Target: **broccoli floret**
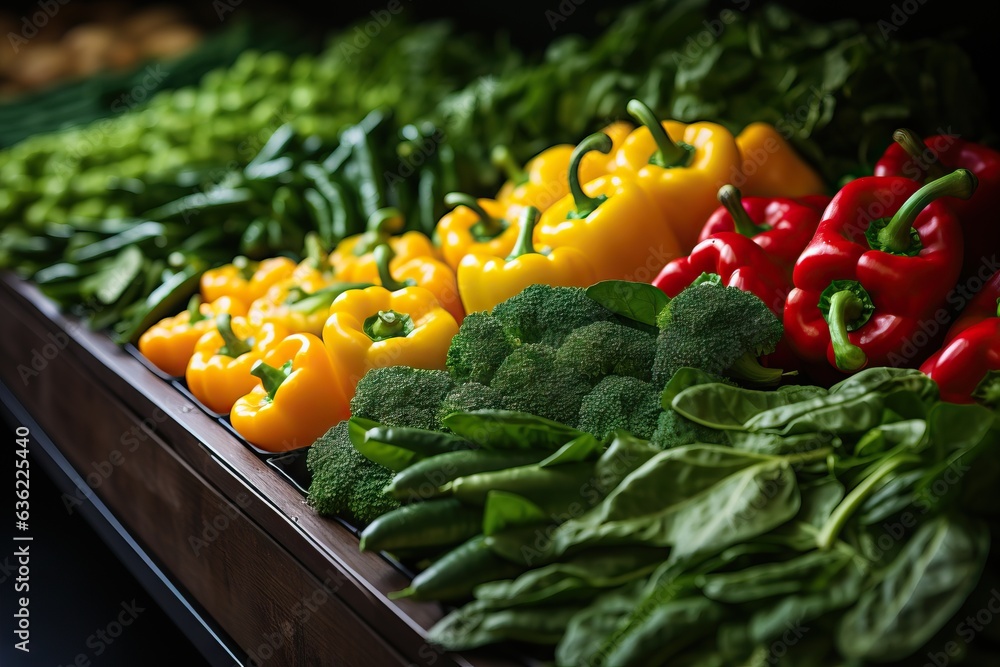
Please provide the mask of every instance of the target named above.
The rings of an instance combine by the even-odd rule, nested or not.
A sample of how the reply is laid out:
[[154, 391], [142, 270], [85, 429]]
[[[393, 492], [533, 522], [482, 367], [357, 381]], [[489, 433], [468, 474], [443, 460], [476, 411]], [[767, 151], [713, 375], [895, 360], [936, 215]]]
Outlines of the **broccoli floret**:
[[773, 353], [783, 334], [782, 322], [757, 296], [734, 287], [725, 287], [709, 281], [685, 289], [672, 300], [660, 318], [661, 330], [657, 338], [657, 350], [653, 370], [653, 383], [662, 388], [679, 368], [692, 367], [733, 379], [755, 384], [772, 384], [780, 381], [782, 370], [762, 367], [757, 359], [762, 355]]
[[445, 396], [456, 386], [447, 371], [419, 369], [406, 366], [392, 366], [369, 370], [357, 384], [355, 395], [351, 401], [350, 407], [352, 416], [373, 420], [388, 426], [407, 427], [437, 430], [442, 428], [438, 415]]
[[378, 517], [400, 506], [399, 501], [384, 492], [384, 488], [390, 483], [394, 472], [364, 457], [351, 443], [348, 428], [348, 422], [343, 420], [318, 439], [308, 450], [306, 464], [312, 475], [307, 498], [308, 504], [318, 513], [325, 516], [337, 516], [365, 526]]
[[724, 431], [710, 428], [690, 420], [670, 408], [661, 412], [658, 418], [656, 429], [650, 438], [651, 443], [663, 449], [696, 443], [701, 443], [727, 445], [729, 442]]
[[500, 395], [503, 409], [529, 413], [570, 425], [575, 424], [582, 399], [590, 390], [590, 384], [571, 369], [558, 366], [556, 362], [557, 351], [549, 346], [536, 343], [528, 343], [517, 348], [507, 357], [498, 369], [490, 386]]
[[660, 392], [651, 384], [630, 376], [609, 375], [600, 381], [584, 398], [580, 407], [577, 427], [594, 435], [600, 439], [617, 430], [624, 429], [638, 438], [649, 439], [656, 428], [658, 416], [662, 410], [660, 403]]
[[443, 400], [439, 413], [440, 421], [452, 413], [458, 411], [468, 411], [494, 409], [502, 409], [503, 405], [499, 394], [493, 388], [474, 382], [470, 382], [455, 387]]
[[652, 377], [652, 368], [656, 353], [656, 337], [642, 331], [613, 322], [603, 321], [586, 325], [571, 332], [558, 350], [557, 363], [571, 368], [594, 384], [606, 376], [613, 375], [629, 376], [648, 382]]
[[609, 321], [614, 319], [614, 314], [587, 296], [585, 289], [574, 287], [558, 287], [536, 284], [527, 287], [516, 295], [496, 305], [491, 313], [500, 323], [513, 344], [538, 343], [558, 347], [571, 331], [596, 321]]
[[499, 321], [486, 312], [474, 312], [468, 314], [464, 319], [457, 334], [453, 337], [447, 355], [446, 365], [456, 382], [474, 382], [488, 385], [500, 363], [515, 349], [507, 338]]

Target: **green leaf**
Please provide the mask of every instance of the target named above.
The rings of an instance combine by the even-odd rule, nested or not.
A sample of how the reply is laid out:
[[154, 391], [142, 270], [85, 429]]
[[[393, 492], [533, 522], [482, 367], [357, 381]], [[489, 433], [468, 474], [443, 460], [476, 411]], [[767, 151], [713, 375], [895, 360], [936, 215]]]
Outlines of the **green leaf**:
[[776, 409], [825, 397], [827, 392], [819, 387], [806, 386], [786, 391], [752, 390], [721, 383], [695, 385], [683, 390], [673, 397], [670, 406], [684, 417], [702, 425], [722, 430], [748, 430], [748, 425], [760, 416]]
[[731, 572], [706, 575], [698, 583], [706, 597], [720, 602], [736, 604], [760, 601], [766, 598], [800, 593], [816, 585], [821, 578], [829, 578], [847, 564], [852, 556], [838, 551], [812, 551], [784, 561], [766, 563]]
[[586, 291], [587, 296], [614, 313], [647, 325], [656, 326], [656, 315], [669, 303], [670, 299], [662, 290], [648, 283], [617, 280], [605, 280], [590, 286]]
[[555, 451], [570, 441], [585, 434], [581, 431], [558, 422], [526, 413], [502, 410], [475, 410], [477, 411], [455, 412], [442, 419], [442, 424], [458, 436], [487, 449], [526, 449], [537, 448]]
[[571, 618], [579, 609], [574, 605], [536, 608], [496, 609], [491, 602], [475, 600], [450, 613], [435, 624], [428, 633], [428, 641], [447, 650], [460, 651], [506, 642], [519, 642], [542, 645], [555, 645], [562, 637]]
[[990, 538], [988, 530], [981, 524], [942, 515], [922, 525], [914, 534], [881, 576], [876, 586], [867, 590], [841, 620], [837, 633], [837, 646], [845, 657], [882, 662], [902, 659], [916, 651], [941, 628], [962, 604], [979, 580], [989, 548]]
[[799, 510], [800, 498], [794, 471], [788, 458], [758, 455], [719, 446], [691, 445], [661, 452], [631, 473], [599, 504], [582, 516], [568, 520], [554, 531], [550, 549], [553, 555], [563, 554], [574, 549], [599, 545], [632, 544], [672, 547], [671, 561], [714, 554], [729, 546], [762, 534], [791, 519]]
[[548, 467], [566, 463], [585, 461], [594, 458], [604, 449], [603, 444], [590, 434], [584, 434], [567, 443], [554, 453], [540, 462], [539, 467]]
[[483, 535], [492, 536], [508, 528], [546, 522], [548, 518], [542, 509], [522, 496], [508, 492], [496, 490], [488, 491], [484, 508], [483, 529]]

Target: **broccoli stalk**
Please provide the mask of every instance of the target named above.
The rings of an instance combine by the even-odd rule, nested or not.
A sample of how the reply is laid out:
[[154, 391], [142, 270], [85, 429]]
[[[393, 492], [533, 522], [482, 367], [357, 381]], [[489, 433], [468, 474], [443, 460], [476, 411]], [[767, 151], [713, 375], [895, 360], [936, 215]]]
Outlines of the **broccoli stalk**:
[[782, 323], [760, 298], [750, 293], [734, 287], [727, 287], [711, 282], [701, 282], [685, 289], [672, 300], [657, 319], [661, 329], [657, 339], [657, 352], [653, 367], [653, 383], [662, 388], [680, 367], [694, 367], [713, 374], [755, 385], [777, 384], [785, 373], [780, 369], [766, 368], [759, 363], [759, 356], [773, 353], [783, 334]]

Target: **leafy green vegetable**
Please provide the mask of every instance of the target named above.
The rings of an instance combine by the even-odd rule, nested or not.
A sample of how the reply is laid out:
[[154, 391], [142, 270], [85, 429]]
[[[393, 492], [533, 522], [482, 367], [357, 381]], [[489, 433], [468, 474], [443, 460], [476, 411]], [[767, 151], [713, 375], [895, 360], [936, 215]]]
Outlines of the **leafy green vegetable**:
[[617, 280], [605, 280], [590, 286], [586, 291], [587, 296], [614, 313], [638, 322], [652, 326], [657, 326], [656, 316], [666, 307], [670, 300], [663, 291], [647, 283]]

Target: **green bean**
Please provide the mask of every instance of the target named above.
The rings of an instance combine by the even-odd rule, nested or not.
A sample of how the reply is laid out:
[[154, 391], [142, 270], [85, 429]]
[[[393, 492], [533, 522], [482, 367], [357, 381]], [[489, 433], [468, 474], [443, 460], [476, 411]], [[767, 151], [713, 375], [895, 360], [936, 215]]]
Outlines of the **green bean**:
[[406, 597], [423, 601], [453, 601], [469, 598], [477, 585], [514, 577], [524, 572], [524, 567], [499, 557], [487, 546], [485, 536], [477, 535], [442, 556], [415, 577], [407, 588], [389, 596], [394, 599]]
[[497, 451], [480, 449], [450, 452], [429, 457], [417, 462], [395, 475], [387, 490], [393, 496], [402, 500], [413, 498], [429, 498], [442, 493], [441, 487], [457, 478], [485, 472], [507, 469], [538, 462], [549, 453], [539, 450]]
[[430, 500], [406, 505], [382, 515], [366, 527], [361, 535], [360, 546], [362, 551], [392, 551], [396, 549], [409, 549], [456, 545], [480, 533], [482, 525], [482, 508], [469, 506], [455, 499], [448, 498]]

